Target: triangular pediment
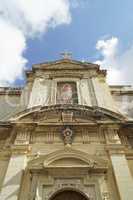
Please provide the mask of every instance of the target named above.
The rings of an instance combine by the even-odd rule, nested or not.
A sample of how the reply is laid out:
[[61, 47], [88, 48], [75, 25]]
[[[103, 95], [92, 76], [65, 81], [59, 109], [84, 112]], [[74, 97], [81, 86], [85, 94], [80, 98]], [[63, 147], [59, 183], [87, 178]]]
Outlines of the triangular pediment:
[[99, 65], [91, 63], [78, 61], [74, 60], [64, 59], [60, 59], [62, 60], [59, 60], [51, 62], [47, 62], [34, 65], [33, 64], [33, 69], [39, 69], [46, 70], [50, 69], [48, 70], [53, 69], [53, 70], [56, 69], [61, 69], [59, 70], [64, 69], [65, 71], [65, 69], [69, 70], [67, 69], [73, 69], [71, 70], [77, 69], [81, 70], [86, 69], [91, 69], [95, 70], [94, 69], [98, 70], [99, 69]]

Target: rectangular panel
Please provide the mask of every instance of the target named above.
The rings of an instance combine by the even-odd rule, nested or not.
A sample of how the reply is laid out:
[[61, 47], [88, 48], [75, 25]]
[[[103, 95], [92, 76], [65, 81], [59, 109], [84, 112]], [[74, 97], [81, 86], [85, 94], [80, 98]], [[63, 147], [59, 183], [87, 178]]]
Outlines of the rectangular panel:
[[77, 91], [76, 84], [77, 83], [71, 82], [58, 82], [57, 85], [57, 94], [56, 98], [57, 104], [74, 104], [78, 103]]

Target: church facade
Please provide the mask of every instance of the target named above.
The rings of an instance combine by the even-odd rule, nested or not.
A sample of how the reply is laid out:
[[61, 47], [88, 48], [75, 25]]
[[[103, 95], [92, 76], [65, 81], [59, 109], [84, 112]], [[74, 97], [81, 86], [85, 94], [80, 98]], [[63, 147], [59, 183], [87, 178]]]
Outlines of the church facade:
[[133, 200], [133, 99], [133, 86], [109, 86], [106, 81], [106, 71], [100, 69], [100, 66], [90, 63], [73, 60], [69, 57], [64, 57], [63, 59], [34, 65], [31, 71], [26, 71], [26, 76], [27, 82], [23, 88], [0, 88], [0, 199], [3, 200], [96, 200]]

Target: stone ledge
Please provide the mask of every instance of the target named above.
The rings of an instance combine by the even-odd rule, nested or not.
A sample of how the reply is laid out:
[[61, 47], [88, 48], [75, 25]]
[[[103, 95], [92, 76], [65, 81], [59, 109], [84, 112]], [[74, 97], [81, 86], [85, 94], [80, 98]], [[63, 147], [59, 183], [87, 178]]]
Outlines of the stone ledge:
[[29, 145], [13, 145], [12, 144], [11, 149], [12, 154], [26, 154], [30, 152], [31, 150], [31, 146]]

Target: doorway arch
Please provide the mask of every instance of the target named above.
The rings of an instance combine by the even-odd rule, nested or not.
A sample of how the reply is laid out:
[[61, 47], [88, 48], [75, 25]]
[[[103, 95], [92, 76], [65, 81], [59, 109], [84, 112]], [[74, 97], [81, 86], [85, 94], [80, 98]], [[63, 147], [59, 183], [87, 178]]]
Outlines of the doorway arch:
[[52, 195], [50, 199], [48, 200], [89, 200], [89, 198], [85, 195], [78, 191], [70, 189], [64, 189], [66, 190], [61, 190]]

